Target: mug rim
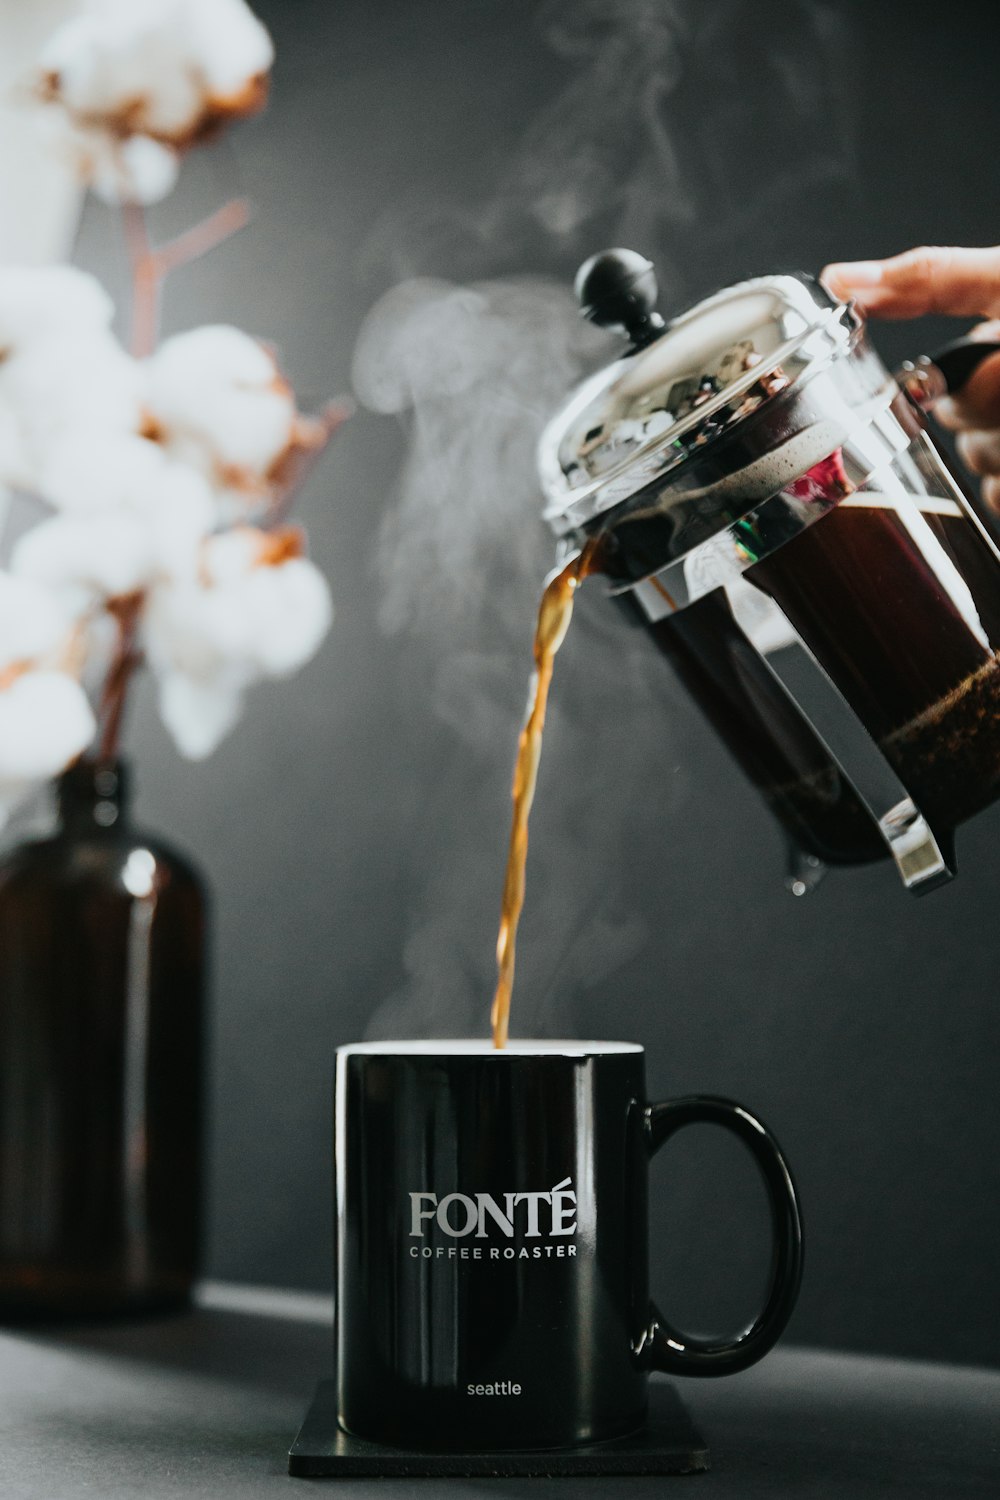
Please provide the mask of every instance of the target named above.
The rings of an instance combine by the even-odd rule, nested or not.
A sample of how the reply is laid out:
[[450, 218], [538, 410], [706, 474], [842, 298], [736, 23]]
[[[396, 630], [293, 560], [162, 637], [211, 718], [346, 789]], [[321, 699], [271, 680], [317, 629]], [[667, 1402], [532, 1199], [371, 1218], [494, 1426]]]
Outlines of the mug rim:
[[634, 1042], [590, 1040], [511, 1038], [504, 1048], [496, 1048], [490, 1038], [431, 1038], [362, 1042], [341, 1045], [336, 1049], [338, 1057], [359, 1056], [389, 1056], [439, 1058], [468, 1057], [501, 1059], [515, 1057], [564, 1057], [575, 1058], [608, 1055], [638, 1055], [644, 1052], [643, 1046]]

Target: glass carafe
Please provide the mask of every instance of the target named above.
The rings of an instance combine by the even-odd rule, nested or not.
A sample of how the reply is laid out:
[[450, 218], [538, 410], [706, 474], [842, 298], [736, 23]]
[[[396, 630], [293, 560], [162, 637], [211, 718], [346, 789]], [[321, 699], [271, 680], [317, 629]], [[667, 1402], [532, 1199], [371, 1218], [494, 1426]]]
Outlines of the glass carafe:
[[580, 387], [544, 433], [539, 461], [549, 519], [566, 554], [596, 534], [611, 589], [638, 613], [690, 693], [774, 811], [799, 851], [830, 864], [893, 857], [907, 887], [926, 890], [951, 875], [954, 827], [1000, 796], [1000, 555], [926, 431], [923, 398], [958, 383], [991, 346], [962, 346], [898, 383], [870, 347], [862, 319], [807, 276], [764, 277], [718, 293], [665, 327], [653, 309], [651, 267], [629, 251], [597, 256], [580, 274], [585, 309], [597, 322], [622, 324], [633, 340], [625, 355]]
[[745, 575], [774, 600], [830, 676], [935, 830], [950, 831], [1000, 796], [1000, 565], [997, 550], [968, 506], [927, 435], [921, 431], [902, 454], [876, 471], [818, 525], [807, 529]]

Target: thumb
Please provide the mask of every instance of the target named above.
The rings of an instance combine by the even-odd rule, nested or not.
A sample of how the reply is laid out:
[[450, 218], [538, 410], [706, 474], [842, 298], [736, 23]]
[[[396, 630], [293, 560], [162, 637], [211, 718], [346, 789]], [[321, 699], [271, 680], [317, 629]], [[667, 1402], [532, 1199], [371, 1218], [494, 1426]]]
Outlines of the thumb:
[[865, 311], [884, 318], [910, 318], [932, 313], [960, 316], [1000, 316], [1000, 246], [986, 248], [920, 247], [885, 260], [839, 263], [826, 266], [821, 278], [836, 296], [855, 299]]

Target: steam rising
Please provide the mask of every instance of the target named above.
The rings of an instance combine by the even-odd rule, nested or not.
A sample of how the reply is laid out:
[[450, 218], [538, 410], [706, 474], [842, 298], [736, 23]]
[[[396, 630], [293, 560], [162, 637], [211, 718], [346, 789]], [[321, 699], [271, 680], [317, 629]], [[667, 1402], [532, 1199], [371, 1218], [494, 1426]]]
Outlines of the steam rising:
[[[409, 450], [400, 482], [399, 500], [384, 524], [379, 561], [385, 586], [380, 621], [388, 632], [431, 623], [466, 627], [495, 608], [489, 586], [539, 576], [542, 538], [535, 450], [543, 424], [605, 341], [583, 322], [568, 290], [541, 280], [494, 281], [465, 286], [416, 278], [392, 289], [372, 310], [361, 332], [354, 363], [354, 384], [359, 398], [376, 412], [411, 413]], [[499, 604], [505, 614], [512, 608], [509, 595]]]
[[[618, 243], [662, 247], [665, 229], [696, 226], [700, 236], [729, 235], [808, 181], [828, 183], [843, 180], [852, 152], [842, 94], [849, 71], [849, 54], [837, 15], [828, 6], [795, 0], [774, 0], [765, 10], [738, 0], [588, 0], [553, 0], [540, 11], [541, 28], [552, 50], [578, 69], [576, 78], [530, 123], [497, 199], [504, 209], [523, 201], [550, 235], [568, 236], [600, 219], [618, 226]], [[748, 171], [752, 173], [754, 192], [745, 193]]]
[[[493, 954], [508, 826], [510, 773], [529, 668], [531, 629], [554, 544], [541, 524], [535, 449], [542, 426], [580, 377], [612, 356], [620, 342], [583, 324], [569, 289], [576, 263], [605, 244], [629, 244], [655, 257], [666, 311], [732, 279], [782, 263], [782, 216], [801, 214], [848, 186], [852, 154], [841, 93], [848, 71], [846, 44], [833, 10], [802, 0], [776, 0], [766, 14], [740, 0], [554, 0], [538, 10], [540, 33], [573, 75], [529, 122], [488, 198], [462, 207], [416, 195], [391, 209], [369, 239], [365, 270], [393, 282], [363, 323], [355, 355], [354, 386], [365, 405], [405, 423], [408, 451], [379, 536], [380, 626], [398, 639], [455, 749], [422, 832], [424, 873], [404, 954], [407, 983], [380, 1007], [371, 1036], [485, 1032], [494, 977]], [[671, 739], [664, 696], [683, 701], [640, 633], [623, 629], [595, 580], [586, 587], [556, 672], [528, 865], [528, 893], [513, 1014], [515, 1032], [567, 1031], [567, 1004], [642, 950], [646, 929], [623, 887], [631, 806], [655, 775], [635, 717], [655, 713], [661, 744]], [[750, 264], [733, 259], [742, 244]]]

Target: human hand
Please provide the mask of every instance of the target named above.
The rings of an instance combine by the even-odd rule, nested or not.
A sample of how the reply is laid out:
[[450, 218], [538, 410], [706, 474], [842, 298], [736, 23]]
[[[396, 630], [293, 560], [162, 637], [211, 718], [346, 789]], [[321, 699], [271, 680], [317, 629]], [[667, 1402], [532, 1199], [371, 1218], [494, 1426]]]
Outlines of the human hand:
[[[885, 260], [830, 264], [822, 273], [822, 279], [837, 296], [852, 299], [869, 315], [894, 319], [918, 317], [931, 313], [985, 318], [969, 334], [976, 339], [1000, 341], [1000, 246], [985, 248], [921, 247]], [[957, 449], [970, 470], [982, 476], [982, 498], [994, 510], [1000, 512], [1000, 353], [983, 361], [956, 396], [943, 398], [933, 408], [935, 417], [946, 427], [958, 433]]]

